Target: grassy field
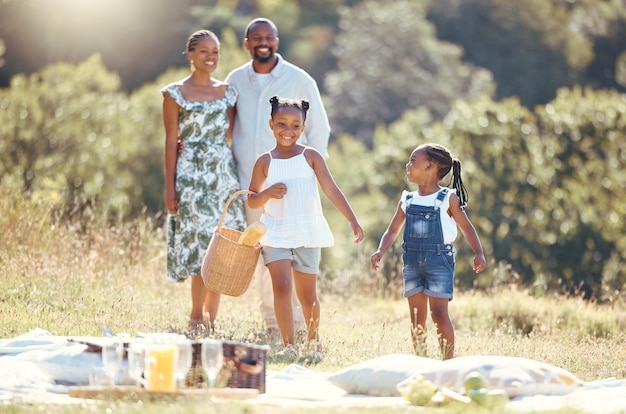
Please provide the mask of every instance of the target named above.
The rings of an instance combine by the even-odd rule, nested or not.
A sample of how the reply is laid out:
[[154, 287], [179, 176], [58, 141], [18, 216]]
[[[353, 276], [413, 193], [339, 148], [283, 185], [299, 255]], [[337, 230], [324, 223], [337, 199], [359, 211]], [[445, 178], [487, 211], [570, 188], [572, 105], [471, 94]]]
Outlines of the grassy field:
[[[175, 284], [164, 281], [165, 239], [162, 230], [153, 230], [152, 220], [146, 218], [114, 226], [102, 224], [96, 213], [87, 211], [71, 225], [59, 225], [53, 222], [49, 208], [35, 200], [25, 201], [20, 197], [3, 196], [0, 202], [0, 285], [0, 338], [15, 337], [38, 327], [59, 335], [102, 335], [101, 327], [106, 324], [113, 332], [135, 335], [140, 332], [185, 331], [190, 307], [189, 284]], [[538, 296], [520, 287], [508, 285], [484, 291], [457, 292], [449, 307], [456, 330], [456, 355], [490, 354], [526, 357], [557, 365], [588, 381], [609, 377], [626, 378], [626, 305], [618, 301], [601, 305], [576, 298], [547, 294]], [[361, 291], [358, 284], [342, 283], [342, 291], [328, 283], [321, 283], [320, 299], [322, 308], [321, 333], [325, 348], [325, 359], [309, 368], [322, 371], [334, 371], [352, 364], [385, 354], [411, 352], [408, 311], [405, 299], [383, 297], [370, 287]], [[74, 406], [0, 406], [0, 412], [164, 412], [285, 413], [291, 410], [233, 402], [215, 404], [182, 402], [170, 403], [116, 401]], [[240, 298], [223, 297], [218, 320], [220, 331], [226, 339], [262, 342], [263, 325], [258, 310], [258, 297], [254, 285]], [[427, 345], [429, 356], [438, 357], [437, 344], [433, 326], [427, 326], [429, 334]], [[359, 274], [361, 282], [369, 271], [366, 263], [357, 263], [348, 273]], [[385, 412], [424, 411], [419, 406], [406, 409], [390, 409]], [[282, 369], [282, 365], [269, 358], [268, 369]], [[469, 412], [465, 409], [441, 408], [437, 412]], [[349, 412], [370, 413], [380, 409], [356, 409]], [[303, 413], [320, 411], [303, 409]]]

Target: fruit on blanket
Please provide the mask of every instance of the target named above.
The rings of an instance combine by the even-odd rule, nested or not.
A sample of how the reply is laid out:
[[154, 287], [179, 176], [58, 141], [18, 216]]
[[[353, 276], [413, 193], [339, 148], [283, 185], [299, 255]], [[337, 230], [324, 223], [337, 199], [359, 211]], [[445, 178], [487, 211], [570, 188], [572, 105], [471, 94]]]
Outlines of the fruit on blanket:
[[431, 399], [429, 403], [430, 404], [436, 406], [442, 406], [447, 402], [446, 398], [442, 392], [440, 391], [436, 391], [436, 392]]
[[472, 403], [472, 401], [469, 397], [460, 394], [449, 388], [443, 386], [438, 389], [428, 405], [433, 406], [440, 407], [450, 405], [450, 404], [463, 405]]
[[406, 384], [400, 391], [402, 396], [413, 405], [418, 405], [422, 406], [428, 404], [436, 393], [437, 389], [436, 385], [419, 374]]
[[467, 391], [467, 395], [472, 401], [481, 406], [488, 407], [489, 405], [489, 397], [487, 388], [482, 388], [478, 389], [471, 389]]
[[509, 400], [508, 395], [505, 390], [499, 389], [493, 389], [481, 388], [479, 389], [471, 389], [467, 391], [467, 395], [472, 401], [481, 406], [486, 407], [492, 409], [501, 408], [505, 407]]
[[439, 389], [438, 393], [441, 393], [447, 402], [457, 402], [467, 404], [471, 403], [472, 401], [470, 398], [464, 395], [460, 394], [453, 390], [447, 387], [443, 386]]
[[237, 243], [249, 246], [255, 246], [259, 241], [261, 237], [265, 234], [267, 230], [265, 224], [259, 221], [255, 221], [247, 227], [243, 233], [240, 236]]
[[465, 376], [464, 381], [464, 386], [466, 393], [472, 390], [481, 389], [485, 388], [486, 389], [490, 386], [486, 378], [480, 373], [476, 371], [472, 371]]
[[508, 394], [505, 390], [501, 389], [492, 389], [488, 391], [488, 406], [493, 409], [500, 408], [504, 408], [507, 404], [509, 402], [509, 398]]

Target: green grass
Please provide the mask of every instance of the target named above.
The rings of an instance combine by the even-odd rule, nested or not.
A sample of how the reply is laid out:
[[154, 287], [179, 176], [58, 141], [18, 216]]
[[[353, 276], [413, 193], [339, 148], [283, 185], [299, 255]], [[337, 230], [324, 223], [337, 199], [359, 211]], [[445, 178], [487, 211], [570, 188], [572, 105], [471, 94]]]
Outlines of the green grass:
[[[146, 218], [114, 226], [101, 224], [105, 220], [89, 210], [67, 226], [55, 222], [44, 203], [4, 193], [0, 199], [0, 286], [0, 338], [15, 337], [38, 327], [58, 335], [101, 336], [101, 325], [107, 325], [113, 332], [135, 335], [139, 332], [185, 331], [190, 308], [189, 285], [165, 282], [165, 238], [162, 229], [153, 230], [152, 220]], [[538, 296], [519, 286], [509, 285], [480, 291], [457, 292], [449, 307], [456, 331], [456, 355], [488, 354], [518, 356], [544, 361], [566, 369], [586, 381], [609, 377], [626, 378], [626, 306], [620, 302], [604, 305], [552, 294]], [[369, 276], [368, 264], [364, 261], [347, 270], [345, 280], [353, 273], [358, 283], [343, 282], [340, 290], [321, 280], [320, 296], [322, 316], [320, 332], [325, 346], [325, 359], [308, 367], [320, 371], [334, 371], [355, 363], [385, 354], [411, 352], [408, 308], [404, 299], [376, 294], [370, 287], [358, 288], [369, 277], [373, 287], [378, 283], [374, 275]], [[227, 400], [221, 403], [105, 401], [63, 406], [32, 406], [18, 404], [0, 407], [0, 412], [146, 412], [287, 413], [293, 410]], [[218, 322], [225, 338], [241, 341], [259, 341], [264, 328], [257, 307], [258, 297], [255, 284], [240, 298], [223, 297]], [[430, 356], [438, 357], [434, 326], [428, 325], [427, 349]], [[385, 408], [385, 412], [424, 412], [423, 407]], [[328, 409], [334, 412], [374, 413], [381, 409]], [[468, 412], [467, 408], [446, 407], [432, 410], [443, 413]], [[278, 370], [284, 367], [269, 357], [268, 369]], [[303, 413], [321, 412], [317, 409], [298, 409]]]

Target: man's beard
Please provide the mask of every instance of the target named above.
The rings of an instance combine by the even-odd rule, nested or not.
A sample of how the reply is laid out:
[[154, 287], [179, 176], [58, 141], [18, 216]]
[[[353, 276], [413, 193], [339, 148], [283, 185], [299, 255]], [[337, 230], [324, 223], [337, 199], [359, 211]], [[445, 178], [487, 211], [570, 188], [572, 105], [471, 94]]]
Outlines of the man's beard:
[[259, 56], [256, 51], [255, 49], [254, 54], [254, 60], [260, 63], [266, 63], [270, 62], [274, 59], [275, 55], [274, 50], [270, 48], [270, 53], [266, 56]]

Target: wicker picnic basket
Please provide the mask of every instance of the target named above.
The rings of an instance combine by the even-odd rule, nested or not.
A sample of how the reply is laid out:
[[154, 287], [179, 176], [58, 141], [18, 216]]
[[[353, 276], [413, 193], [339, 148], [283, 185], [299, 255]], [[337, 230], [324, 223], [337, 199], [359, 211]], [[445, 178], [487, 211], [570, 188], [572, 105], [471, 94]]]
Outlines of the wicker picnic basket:
[[201, 274], [205, 285], [209, 290], [232, 296], [239, 296], [247, 290], [255, 270], [261, 250], [259, 246], [249, 246], [237, 243], [242, 232], [232, 229], [222, 227], [229, 205], [236, 196], [253, 193], [247, 190], [242, 190], [234, 193], [227, 201], [218, 225], [212, 237], [204, 258], [201, 270]]
[[[265, 393], [266, 389], [266, 372], [267, 354], [270, 348], [266, 345], [251, 344], [238, 342], [229, 340], [222, 340], [223, 347], [224, 363], [216, 384], [219, 387], [259, 389], [259, 393]], [[188, 387], [202, 388], [206, 380], [201, 361], [201, 353], [202, 341], [195, 341], [192, 345], [193, 353], [192, 362], [192, 366], [187, 375], [185, 382]]]

